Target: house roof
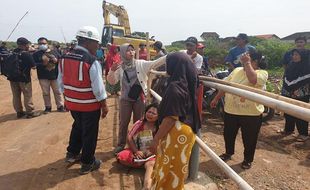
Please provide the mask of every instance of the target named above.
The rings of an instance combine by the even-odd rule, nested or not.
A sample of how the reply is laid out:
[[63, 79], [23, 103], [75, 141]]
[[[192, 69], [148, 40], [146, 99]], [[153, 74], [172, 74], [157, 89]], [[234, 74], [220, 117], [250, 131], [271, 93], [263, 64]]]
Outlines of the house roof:
[[262, 39], [271, 39], [275, 38], [280, 39], [277, 35], [273, 34], [264, 34], [262, 35], [254, 35], [254, 37]]
[[299, 32], [292, 34], [281, 39], [282, 40], [294, 40], [298, 37], [304, 36], [308, 39], [310, 39], [310, 32]]
[[204, 32], [199, 36], [204, 39], [205, 39], [209, 37], [214, 37], [219, 38], [219, 35], [215, 32]]

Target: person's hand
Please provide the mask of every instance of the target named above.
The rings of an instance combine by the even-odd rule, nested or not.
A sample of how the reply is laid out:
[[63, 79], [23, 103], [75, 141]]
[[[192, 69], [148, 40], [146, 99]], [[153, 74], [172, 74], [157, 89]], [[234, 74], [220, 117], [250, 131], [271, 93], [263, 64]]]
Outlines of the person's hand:
[[106, 102], [104, 102], [103, 104], [102, 102], [101, 110], [102, 114], [101, 112], [101, 118], [105, 118], [108, 113], [108, 105], [107, 107]]
[[151, 152], [150, 152], [149, 148], [145, 153], [145, 157], [148, 157], [152, 155], [154, 154]]
[[218, 104], [218, 100], [215, 98], [211, 101], [210, 106], [212, 108], [216, 108], [217, 104]]
[[191, 55], [191, 59], [195, 59], [198, 53], [196, 52], [195, 52]]
[[111, 67], [112, 72], [113, 71], [116, 71], [121, 65], [122, 64], [114, 63], [113, 63]]
[[149, 148], [150, 153], [155, 154], [157, 153], [157, 149], [159, 142], [158, 140], [154, 139], [153, 140]]
[[249, 53], [243, 53], [240, 58], [241, 63], [244, 64], [252, 62], [251, 61], [251, 59]]
[[57, 60], [56, 56], [52, 55], [50, 55], [50, 58], [51, 60], [54, 64], [58, 62], [58, 58]]
[[146, 157], [145, 156], [143, 152], [139, 150], [138, 152], [137, 150], [134, 154], [134, 157], [138, 159], [142, 159]]
[[49, 60], [48, 56], [44, 55], [42, 57], [42, 63], [43, 65], [47, 65], [48, 64], [50, 59]]

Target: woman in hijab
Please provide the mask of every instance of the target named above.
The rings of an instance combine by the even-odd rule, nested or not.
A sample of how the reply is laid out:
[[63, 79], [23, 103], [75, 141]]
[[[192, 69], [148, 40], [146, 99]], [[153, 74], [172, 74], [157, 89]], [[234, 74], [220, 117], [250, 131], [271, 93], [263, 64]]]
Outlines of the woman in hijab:
[[[225, 95], [224, 116], [224, 131], [225, 153], [219, 156], [224, 161], [231, 160], [232, 155], [234, 154], [236, 137], [240, 127], [241, 129], [242, 137], [244, 148], [244, 159], [241, 164], [241, 168], [246, 169], [250, 169], [253, 162], [259, 133], [262, 123], [262, 114], [264, 110], [264, 106], [262, 105], [246, 99], [246, 98], [227, 93], [223, 91], [219, 91], [210, 104], [211, 107], [215, 107], [220, 99]], [[268, 72], [264, 70], [267, 66], [261, 53], [257, 51], [252, 51], [249, 53], [245, 53], [241, 55], [240, 60], [243, 66], [235, 68], [225, 80], [231, 82], [233, 82], [244, 85], [259, 89], [263, 89], [265, 87], [268, 77]]]
[[[106, 79], [108, 74], [108, 73], [110, 69], [113, 64], [120, 64], [121, 60], [118, 48], [115, 44], [111, 45], [111, 46], [107, 55], [106, 62], [105, 71]], [[114, 85], [111, 85], [107, 80], [106, 84], [106, 88], [107, 92], [111, 94], [112, 95], [117, 94], [120, 90], [120, 82]]]
[[167, 190], [172, 189], [184, 189], [184, 181], [192, 148], [195, 141], [195, 135], [200, 127], [200, 119], [198, 112], [196, 95], [197, 83], [197, 72], [192, 60], [184, 53], [178, 52], [168, 55], [167, 60], [167, 74], [170, 76], [168, 80], [168, 85], [159, 108], [159, 115], [160, 127], [153, 140], [150, 151], [157, 154], [154, 173], [153, 171], [153, 189], [163, 189]]
[[[292, 60], [286, 68], [285, 73], [283, 79], [283, 84], [282, 95], [288, 97], [301, 101], [305, 102], [309, 102], [310, 92], [310, 69], [309, 54], [309, 50], [301, 49], [293, 49], [292, 52]], [[293, 133], [296, 125], [299, 134], [296, 140], [302, 142], [309, 138], [308, 133], [308, 122], [289, 115], [285, 114], [285, 121], [286, 119], [284, 131], [280, 131], [285, 135], [289, 135]]]
[[143, 113], [144, 109], [144, 100], [147, 93], [147, 85], [148, 75], [150, 70], [166, 63], [166, 56], [160, 58], [154, 61], [138, 60], [134, 59], [135, 54], [135, 50], [133, 45], [127, 43], [120, 46], [120, 54], [122, 62], [119, 66], [118, 64], [113, 64], [107, 78], [108, 82], [113, 85], [120, 81], [121, 85], [121, 93], [119, 106], [120, 108], [120, 122], [118, 138], [118, 145], [113, 152], [116, 154], [123, 150], [126, 144], [126, 140], [128, 128], [132, 113], [133, 113], [133, 123], [142, 118]]

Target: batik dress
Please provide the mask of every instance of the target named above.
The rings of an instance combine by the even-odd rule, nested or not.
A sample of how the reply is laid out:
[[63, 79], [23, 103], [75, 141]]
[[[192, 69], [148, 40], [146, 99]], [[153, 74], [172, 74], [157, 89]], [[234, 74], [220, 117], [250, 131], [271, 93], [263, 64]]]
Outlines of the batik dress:
[[184, 183], [185, 177], [188, 171], [188, 162], [190, 158], [192, 148], [194, 144], [195, 140], [195, 136], [191, 128], [187, 125], [179, 121], [176, 121], [175, 125], [170, 131], [164, 139], [160, 141], [157, 152], [155, 167], [152, 176], [152, 182], [153, 180], [152, 189], [155, 190], [171, 190], [175, 189], [180, 190], [184, 189]]

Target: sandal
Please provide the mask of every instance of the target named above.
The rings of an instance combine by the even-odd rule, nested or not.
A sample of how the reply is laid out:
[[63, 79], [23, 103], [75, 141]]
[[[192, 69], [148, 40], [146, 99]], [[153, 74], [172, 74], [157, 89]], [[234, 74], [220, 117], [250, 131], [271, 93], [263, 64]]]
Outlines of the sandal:
[[232, 155], [224, 153], [225, 154], [220, 155], [219, 157], [225, 162], [232, 159], [231, 158]]
[[309, 136], [303, 135], [298, 135], [296, 141], [299, 142], [304, 142], [309, 139]]
[[241, 168], [246, 169], [250, 169], [252, 165], [251, 162], [243, 161], [241, 164]]

